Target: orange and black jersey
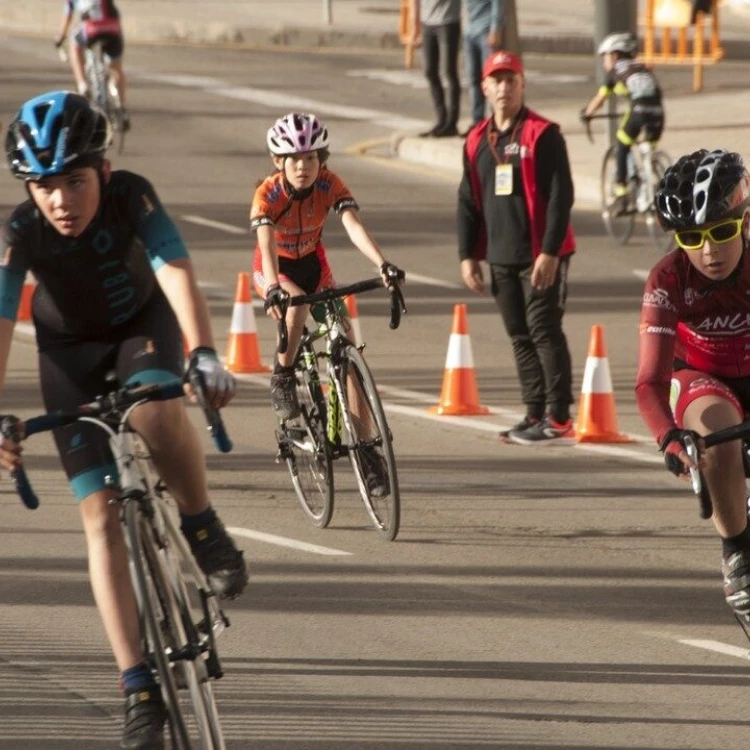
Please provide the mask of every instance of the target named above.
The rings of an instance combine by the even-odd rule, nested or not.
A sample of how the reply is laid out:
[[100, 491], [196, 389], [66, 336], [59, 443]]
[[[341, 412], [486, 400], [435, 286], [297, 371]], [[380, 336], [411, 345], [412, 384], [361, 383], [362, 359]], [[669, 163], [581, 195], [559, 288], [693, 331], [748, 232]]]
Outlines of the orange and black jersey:
[[325, 222], [331, 209], [339, 215], [347, 209], [358, 209], [358, 205], [343, 181], [334, 173], [323, 167], [311, 189], [297, 193], [291, 188], [280, 171], [266, 178], [255, 191], [250, 212], [251, 229], [265, 225], [274, 226], [277, 250], [280, 257], [298, 259], [315, 252], [320, 242]]

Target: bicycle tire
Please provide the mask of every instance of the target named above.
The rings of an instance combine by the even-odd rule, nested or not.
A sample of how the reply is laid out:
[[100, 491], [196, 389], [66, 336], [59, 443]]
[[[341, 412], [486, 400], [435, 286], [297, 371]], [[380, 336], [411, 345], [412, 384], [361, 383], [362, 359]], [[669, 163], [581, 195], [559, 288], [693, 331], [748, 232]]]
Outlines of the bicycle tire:
[[[173, 661], [172, 669], [177, 675], [177, 687], [186, 686], [190, 701], [183, 701], [180, 711], [187, 734], [186, 750], [194, 746], [190, 743], [190, 723], [194, 724], [201, 750], [225, 750], [224, 742], [207, 661], [211, 656], [200, 648], [201, 640], [195, 622], [183, 570], [188, 566], [181, 561], [182, 554], [189, 554], [189, 550], [177, 540], [171, 541], [173, 536], [182, 533], [166, 515], [169, 511], [147, 448], [141, 438], [135, 432], [132, 436], [132, 453], [144, 482], [146, 491], [155, 501], [164, 504], [155, 509], [154, 519], [159, 530], [156, 538], [150, 523], [145, 527], [142, 544], [146, 561], [153, 580], [158, 582], [159, 601], [164, 613], [169, 642], [168, 647], [175, 653], [184, 653], [189, 656]], [[192, 722], [187, 718], [185, 708], [191, 707]]]
[[177, 685], [168, 654], [168, 648], [160, 622], [156, 607], [160, 609], [165, 593], [158, 590], [161, 582], [153, 577], [153, 572], [148, 554], [145, 550], [146, 545], [150, 545], [148, 523], [140, 511], [137, 501], [131, 500], [126, 502], [123, 510], [126, 535], [130, 552], [130, 565], [133, 584], [138, 605], [143, 649], [151, 668], [157, 675], [163, 699], [167, 710], [169, 730], [175, 748], [190, 748], [188, 732], [181, 711]]
[[609, 206], [612, 200], [613, 191], [612, 187], [616, 179], [616, 145], [608, 148], [603, 158], [600, 179], [601, 195], [602, 217], [605, 229], [610, 237], [618, 244], [623, 245], [627, 243], [632, 235], [635, 223], [635, 210], [630, 204], [632, 198], [628, 197], [624, 214], [616, 215], [611, 211]]
[[[342, 414], [349, 437], [349, 456], [360, 494], [369, 517], [379, 535], [388, 541], [393, 541], [398, 534], [400, 523], [400, 496], [396, 463], [392, 445], [392, 436], [373, 376], [361, 352], [350, 343], [343, 348], [340, 380], [337, 385], [343, 406]], [[382, 497], [374, 496], [368, 488], [364, 473], [361, 452], [363, 444], [374, 447], [386, 465], [390, 491]], [[353, 411], [348, 389], [350, 383], [357, 392], [360, 404], [368, 409], [368, 427], [371, 432], [368, 436], [361, 435], [357, 423], [365, 421]]]
[[[673, 233], [663, 231], [657, 217], [655, 206], [652, 206], [646, 216], [647, 229], [650, 237], [653, 243], [657, 249], [663, 252], [669, 252], [673, 247]], [[672, 164], [671, 160], [668, 154], [660, 149], [652, 153], [651, 158], [653, 181], [654, 185], [653, 189], [655, 194], [662, 177], [667, 168]]]
[[310, 374], [303, 365], [299, 365], [295, 373], [297, 381], [297, 393], [301, 411], [298, 419], [292, 422], [285, 422], [280, 428], [280, 450], [285, 460], [295, 491], [296, 496], [305, 514], [312, 524], [320, 528], [326, 528], [331, 520], [334, 504], [334, 486], [332, 452], [326, 434], [326, 405], [320, 386], [311, 381]]

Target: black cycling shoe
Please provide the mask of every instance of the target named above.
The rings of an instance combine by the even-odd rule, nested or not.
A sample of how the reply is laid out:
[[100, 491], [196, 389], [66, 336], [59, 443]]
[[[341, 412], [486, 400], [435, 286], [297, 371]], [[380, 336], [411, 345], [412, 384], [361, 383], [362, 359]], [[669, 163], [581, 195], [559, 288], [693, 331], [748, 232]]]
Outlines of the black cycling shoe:
[[388, 476], [387, 464], [381, 454], [374, 447], [367, 447], [360, 451], [361, 464], [363, 469], [364, 477], [367, 488], [371, 496], [377, 498], [385, 497], [390, 494], [390, 484]]
[[296, 389], [296, 378], [293, 372], [287, 373], [282, 372], [272, 374], [270, 379], [271, 393], [271, 400], [273, 408], [278, 418], [283, 421], [293, 419], [299, 415], [300, 409]]
[[205, 574], [214, 592], [222, 599], [233, 599], [241, 594], [248, 582], [248, 574], [242, 551], [238, 550], [219, 518], [201, 528], [183, 531], [198, 565]]
[[123, 750], [164, 750], [165, 746], [164, 737], [164, 725], [167, 718], [167, 713], [159, 686], [152, 687], [132, 692], [126, 695], [125, 708], [125, 720], [122, 740], [120, 746]]

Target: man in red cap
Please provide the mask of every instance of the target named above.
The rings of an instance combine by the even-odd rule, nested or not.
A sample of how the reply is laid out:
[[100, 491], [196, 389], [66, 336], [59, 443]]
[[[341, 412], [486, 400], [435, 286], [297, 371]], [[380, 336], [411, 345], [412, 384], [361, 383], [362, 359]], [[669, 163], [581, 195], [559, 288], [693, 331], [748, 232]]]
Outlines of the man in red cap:
[[458, 241], [462, 278], [468, 287], [481, 295], [486, 291], [481, 259], [489, 263], [491, 290], [511, 340], [527, 417], [501, 437], [526, 445], [571, 435], [572, 372], [568, 344], [562, 329], [569, 259], [576, 246], [569, 221], [574, 195], [566, 144], [557, 125], [524, 106], [524, 69], [520, 57], [506, 50], [491, 53], [484, 62], [482, 88], [493, 114], [469, 130], [464, 147], [464, 172], [458, 195]]

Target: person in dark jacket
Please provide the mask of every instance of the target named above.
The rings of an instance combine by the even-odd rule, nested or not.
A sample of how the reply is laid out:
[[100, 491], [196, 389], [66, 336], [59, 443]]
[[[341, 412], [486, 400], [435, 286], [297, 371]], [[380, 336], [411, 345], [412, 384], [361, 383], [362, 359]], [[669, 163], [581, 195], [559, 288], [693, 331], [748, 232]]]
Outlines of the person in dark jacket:
[[526, 412], [524, 420], [500, 436], [525, 445], [571, 435], [572, 374], [570, 353], [562, 327], [570, 255], [576, 250], [570, 222], [574, 193], [566, 145], [558, 126], [524, 106], [524, 70], [519, 56], [500, 50], [489, 55], [483, 67], [483, 91], [494, 113], [471, 129], [464, 145], [464, 171], [458, 194], [458, 241], [462, 278], [468, 287], [479, 294], [486, 292], [481, 260], [489, 263], [491, 289], [512, 344]]

